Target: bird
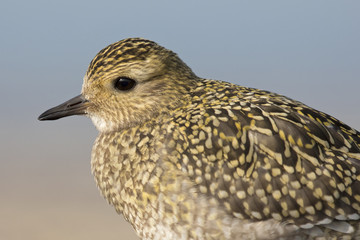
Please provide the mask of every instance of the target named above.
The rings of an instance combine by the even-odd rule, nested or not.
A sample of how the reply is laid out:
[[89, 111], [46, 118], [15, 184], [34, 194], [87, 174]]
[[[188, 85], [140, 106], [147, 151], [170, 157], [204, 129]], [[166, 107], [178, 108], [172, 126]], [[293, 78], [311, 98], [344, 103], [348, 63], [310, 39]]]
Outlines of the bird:
[[198, 77], [174, 52], [163, 47], [153, 41], [141, 38], [127, 38], [105, 47], [92, 60], [85, 74], [81, 94], [41, 114], [38, 120], [53, 120], [74, 115], [84, 115], [90, 118], [99, 132], [91, 153], [91, 168], [97, 185], [105, 199], [130, 223], [140, 239], [148, 240], [161, 239], [201, 240], [216, 239], [360, 239], [360, 133], [334, 117], [280, 94], [258, 89], [236, 85], [228, 82]]

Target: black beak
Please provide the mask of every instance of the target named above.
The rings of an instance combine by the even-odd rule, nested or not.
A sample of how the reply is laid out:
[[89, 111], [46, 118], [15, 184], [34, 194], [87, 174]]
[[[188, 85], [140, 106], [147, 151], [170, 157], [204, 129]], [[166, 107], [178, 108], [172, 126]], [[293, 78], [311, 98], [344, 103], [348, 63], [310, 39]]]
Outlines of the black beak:
[[54, 120], [65, 117], [73, 115], [82, 115], [86, 114], [86, 111], [88, 104], [85, 103], [89, 102], [82, 96], [84, 95], [79, 95], [59, 105], [48, 110], [41, 114], [37, 119], [41, 121], [46, 120]]

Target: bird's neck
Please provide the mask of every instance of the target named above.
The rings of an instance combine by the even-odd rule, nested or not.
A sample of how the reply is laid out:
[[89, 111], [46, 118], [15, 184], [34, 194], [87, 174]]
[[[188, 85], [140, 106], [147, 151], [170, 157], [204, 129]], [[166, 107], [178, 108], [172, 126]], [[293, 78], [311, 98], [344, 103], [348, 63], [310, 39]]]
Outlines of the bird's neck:
[[165, 136], [161, 134], [162, 129], [166, 127], [166, 123], [161, 124], [162, 119], [159, 117], [140, 125], [114, 132], [106, 133], [100, 133], [93, 147], [91, 164], [93, 173], [98, 186], [102, 193], [109, 203], [113, 205], [118, 212], [123, 214], [126, 219], [135, 225], [135, 218], [141, 216], [146, 209], [154, 203], [158, 189], [159, 179], [156, 177], [162, 148], [161, 144], [164, 140]]

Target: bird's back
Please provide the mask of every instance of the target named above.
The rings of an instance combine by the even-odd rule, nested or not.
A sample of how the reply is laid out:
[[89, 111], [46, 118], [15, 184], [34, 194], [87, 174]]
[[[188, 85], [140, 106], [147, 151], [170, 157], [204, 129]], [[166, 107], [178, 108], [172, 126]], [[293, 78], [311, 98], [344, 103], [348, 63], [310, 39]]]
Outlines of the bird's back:
[[198, 88], [194, 91], [191, 105], [174, 119], [179, 128], [183, 128], [187, 144], [186, 149], [179, 160], [183, 171], [195, 182], [202, 194], [216, 198], [229, 214], [236, 218], [257, 221], [272, 219], [289, 224], [293, 224], [302, 229], [310, 229], [316, 226], [322, 226], [343, 233], [353, 233], [352, 220], [359, 220], [360, 202], [360, 133], [327, 114], [315, 110], [301, 103], [276, 94], [217, 81], [205, 80], [200, 82]]

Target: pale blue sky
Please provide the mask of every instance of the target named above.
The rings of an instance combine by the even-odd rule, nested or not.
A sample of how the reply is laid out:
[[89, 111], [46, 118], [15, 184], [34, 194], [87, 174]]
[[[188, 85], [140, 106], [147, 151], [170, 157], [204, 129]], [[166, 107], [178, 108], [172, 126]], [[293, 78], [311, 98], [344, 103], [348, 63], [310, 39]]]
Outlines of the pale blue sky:
[[[163, 1], [17, 1], [3, 0], [0, 9], [0, 110], [1, 151], [0, 186], [3, 190], [1, 197], [7, 200], [0, 206], [0, 239], [24, 239], [21, 232], [29, 239], [46, 239], [55, 234], [60, 239], [92, 239], [101, 234], [95, 227], [110, 218], [119, 219], [100, 197], [90, 174], [90, 150], [97, 133], [89, 119], [78, 117], [64, 119], [54, 122], [39, 122], [36, 118], [43, 111], [79, 94], [83, 76], [90, 61], [99, 50], [111, 43], [127, 37], [143, 37], [153, 40], [174, 51], [201, 77], [219, 79], [247, 86], [270, 90], [301, 101], [317, 109], [327, 112], [360, 130], [360, 43], [360, 1], [334, 1], [330, 0], [306, 1]], [[74, 228], [74, 222], [80, 222], [84, 214], [73, 216], [76, 206], [87, 213], [87, 218], [92, 220]], [[101, 230], [111, 234], [108, 239], [115, 239], [121, 231], [115, 225]], [[23, 223], [12, 231], [9, 222], [19, 222]], [[81, 208], [85, 198], [90, 207]], [[53, 235], [48, 235], [41, 230], [46, 227]], [[17, 208], [19, 215], [13, 214], [13, 208]], [[110, 214], [100, 218], [99, 212]], [[132, 231], [126, 223], [124, 229]], [[10, 220], [5, 218], [7, 210]], [[28, 221], [23, 215], [30, 216]]]

